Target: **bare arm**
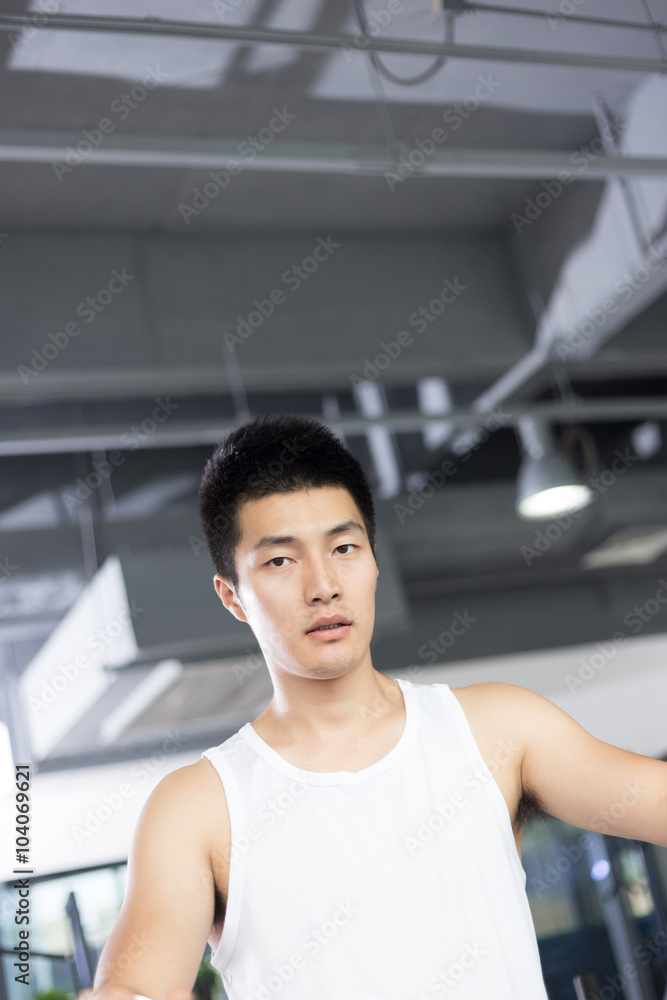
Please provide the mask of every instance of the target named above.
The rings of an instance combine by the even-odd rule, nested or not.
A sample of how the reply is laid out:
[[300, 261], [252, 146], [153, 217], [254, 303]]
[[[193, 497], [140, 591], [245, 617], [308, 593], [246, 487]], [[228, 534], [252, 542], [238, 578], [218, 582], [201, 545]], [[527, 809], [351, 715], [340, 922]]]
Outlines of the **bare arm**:
[[522, 784], [538, 793], [547, 812], [559, 819], [587, 830], [640, 840], [667, 847], [667, 762], [620, 748], [595, 738], [564, 711], [544, 697], [524, 688], [498, 682], [484, 684], [505, 724], [522, 749]]
[[[134, 1000], [140, 994], [135, 994], [123, 987], [113, 986], [105, 986], [98, 990], [93, 988], [85, 990], [78, 995], [77, 1000]], [[151, 998], [149, 1000], [193, 1000], [195, 994], [183, 989], [175, 989], [169, 991], [161, 997]]]
[[[128, 862], [127, 890], [119, 916], [100, 957], [95, 978], [95, 990], [120, 987], [158, 1000], [174, 989], [191, 991], [212, 925], [214, 910], [214, 882], [206, 840], [203, 801], [211, 779], [205, 770], [196, 764], [176, 770], [165, 777], [150, 795], [138, 821]], [[103, 1000], [115, 1000], [111, 995]]]

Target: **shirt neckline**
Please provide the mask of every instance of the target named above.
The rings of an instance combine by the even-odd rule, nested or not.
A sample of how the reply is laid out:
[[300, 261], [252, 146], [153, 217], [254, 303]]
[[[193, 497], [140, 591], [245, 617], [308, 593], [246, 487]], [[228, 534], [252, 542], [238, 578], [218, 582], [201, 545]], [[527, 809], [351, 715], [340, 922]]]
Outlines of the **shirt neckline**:
[[407, 751], [415, 736], [419, 723], [418, 707], [413, 683], [403, 678], [395, 678], [404, 696], [406, 715], [403, 731], [398, 741], [382, 758], [370, 765], [356, 772], [346, 771], [325, 772], [311, 771], [297, 767], [286, 760], [265, 741], [248, 722], [237, 732], [268, 763], [283, 774], [305, 784], [329, 785], [353, 783], [365, 780], [381, 773], [393, 765]]

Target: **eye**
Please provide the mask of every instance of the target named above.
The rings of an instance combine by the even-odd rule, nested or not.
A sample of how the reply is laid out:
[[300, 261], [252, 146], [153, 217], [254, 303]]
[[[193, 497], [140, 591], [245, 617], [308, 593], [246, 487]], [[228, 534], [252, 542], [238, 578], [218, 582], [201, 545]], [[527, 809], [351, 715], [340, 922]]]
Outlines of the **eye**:
[[[359, 547], [353, 543], [343, 543], [337, 547], [334, 551], [337, 551], [342, 548], [350, 548], [355, 549]], [[275, 557], [267, 562], [265, 565], [270, 565], [274, 564], [279, 560], [285, 560], [290, 557], [280, 556], [279, 557]], [[346, 552], [342, 555], [350, 554]], [[278, 568], [283, 568], [281, 567], [275, 567]]]

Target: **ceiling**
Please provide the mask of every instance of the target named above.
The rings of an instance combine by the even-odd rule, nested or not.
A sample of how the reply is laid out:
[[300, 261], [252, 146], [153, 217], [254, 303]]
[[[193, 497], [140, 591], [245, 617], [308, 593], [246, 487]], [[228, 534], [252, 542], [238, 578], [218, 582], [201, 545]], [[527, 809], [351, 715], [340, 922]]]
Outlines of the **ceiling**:
[[[0, 284], [0, 665], [5, 676], [3, 715], [12, 722], [14, 745], [29, 755], [33, 728], [51, 713], [71, 712], [71, 722], [40, 756], [43, 770], [127, 758], [154, 745], [165, 725], [180, 726], [204, 747], [227, 736], [268, 703], [268, 675], [248, 668], [259, 651], [253, 635], [219, 607], [196, 513], [196, 486], [213, 444], [248, 415], [289, 410], [316, 416], [333, 426], [367, 471], [378, 505], [380, 582], [372, 662], [383, 672], [432, 663], [428, 645], [460, 614], [479, 622], [437, 657], [438, 664], [593, 642], [630, 628], [628, 614], [652, 599], [667, 571], [667, 559], [658, 543], [644, 560], [596, 566], [584, 557], [618, 531], [656, 532], [667, 527], [666, 377], [667, 373], [667, 0], [554, 2], [548, 15], [532, 0], [471, 5], [463, 0], [304, 4], [283, 0], [105, 4], [104, 16], [93, 2], [4, 4], [0, 17]], [[515, 481], [521, 457], [518, 421], [525, 413], [543, 418], [597, 492], [595, 504], [569, 523], [525, 523], [514, 513]], [[95, 680], [74, 680], [54, 707], [30, 713], [25, 699], [48, 687], [74, 649], [57, 644], [85, 605], [103, 566], [142, 611], [128, 626], [128, 655], [97, 664]], [[642, 636], [666, 631], [663, 607], [641, 623]], [[455, 471], [425, 499], [429, 484], [445, 466]], [[271, 312], [266, 304], [278, 288], [283, 299]], [[406, 86], [393, 78], [426, 78]]]

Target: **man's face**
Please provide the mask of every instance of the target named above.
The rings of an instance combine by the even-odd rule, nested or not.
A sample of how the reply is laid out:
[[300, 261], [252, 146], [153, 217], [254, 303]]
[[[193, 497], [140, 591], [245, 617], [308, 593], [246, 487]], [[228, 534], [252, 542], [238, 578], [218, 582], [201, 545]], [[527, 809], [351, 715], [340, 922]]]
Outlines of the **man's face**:
[[[324, 487], [285, 494], [278, 494], [244, 503], [239, 512], [240, 539], [235, 556], [239, 585], [238, 599], [227, 581], [217, 573], [214, 578], [216, 591], [227, 608], [239, 619], [250, 624], [270, 669], [306, 677], [329, 678], [347, 673], [367, 657], [374, 624], [376, 584], [379, 571], [372, 553], [362, 518], [350, 493], [342, 487]], [[319, 618], [341, 615], [353, 624], [343, 631], [319, 632], [319, 640], [307, 634]], [[356, 522], [360, 527], [349, 526], [330, 534], [346, 522]]]

